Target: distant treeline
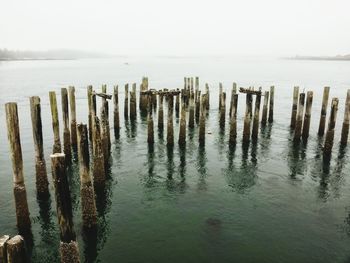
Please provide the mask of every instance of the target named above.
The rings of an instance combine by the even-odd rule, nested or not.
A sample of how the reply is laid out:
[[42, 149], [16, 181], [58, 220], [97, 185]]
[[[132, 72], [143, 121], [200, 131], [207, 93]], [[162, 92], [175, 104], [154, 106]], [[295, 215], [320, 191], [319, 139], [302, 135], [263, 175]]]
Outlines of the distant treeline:
[[67, 59], [67, 60], [71, 59], [94, 58], [102, 58], [111, 57], [110, 55], [97, 53], [89, 52], [74, 50], [65, 50], [63, 49], [59, 50], [37, 51], [22, 51], [4, 49], [0, 49], [0, 60], [44, 60]]

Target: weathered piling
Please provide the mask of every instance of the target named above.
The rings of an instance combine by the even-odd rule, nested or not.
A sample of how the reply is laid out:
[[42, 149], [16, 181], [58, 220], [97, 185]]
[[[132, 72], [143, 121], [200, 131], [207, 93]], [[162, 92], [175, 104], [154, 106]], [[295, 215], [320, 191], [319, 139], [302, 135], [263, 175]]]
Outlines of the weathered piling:
[[158, 117], [158, 129], [159, 131], [163, 131], [164, 127], [164, 119], [163, 102], [163, 94], [161, 93], [157, 96], [159, 96], [159, 100]]
[[222, 104], [222, 100], [223, 88], [222, 83], [219, 83], [219, 104], [218, 102], [219, 106], [219, 112], [220, 112]]
[[[209, 90], [209, 86], [206, 82], [205, 86], [206, 94], [205, 100], [206, 102], [206, 110], [209, 111], [210, 105], [210, 95]], [[206, 114], [208, 113], [207, 111]]]
[[250, 141], [251, 124], [252, 118], [252, 95], [251, 93], [247, 93], [246, 96], [246, 108], [244, 121], [243, 134], [243, 142], [246, 143]]
[[124, 106], [124, 119], [127, 120], [128, 120], [129, 116], [128, 103], [128, 98], [129, 88], [129, 84], [125, 84], [125, 91]]
[[147, 130], [148, 134], [147, 139], [148, 144], [154, 144], [154, 123], [152, 115], [152, 105], [151, 101], [152, 97], [151, 96], [153, 95], [148, 95], [148, 107], [147, 124]]
[[33, 136], [35, 153], [35, 158], [36, 180], [36, 189], [39, 194], [48, 194], [49, 191], [48, 186], [48, 181], [44, 154], [43, 143], [42, 124], [40, 99], [38, 96], [30, 97], [30, 102], [31, 116]]
[[195, 110], [195, 118], [197, 125], [199, 122], [200, 117], [201, 101], [201, 91], [199, 90], [198, 89], [196, 97]]
[[220, 113], [219, 124], [221, 129], [224, 129], [225, 125], [226, 106], [226, 92], [222, 92], [221, 96], [220, 99], [221, 97], [220, 109]]
[[273, 86], [270, 87], [270, 92], [269, 97], [270, 95], [269, 102], [269, 111], [268, 122], [271, 123], [273, 122], [274, 114], [274, 91], [275, 87]]
[[148, 90], [148, 79], [147, 77], [143, 77], [142, 80], [142, 82], [140, 86], [140, 96], [139, 107], [142, 113], [143, 112], [147, 112], [148, 108], [147, 106], [148, 102], [148, 99], [146, 94], [144, 94], [142, 93]]
[[199, 77], [197, 77], [199, 76], [195, 77], [195, 90], [198, 94], [199, 86]]
[[6, 262], [11, 263], [23, 263], [28, 262], [26, 253], [25, 242], [22, 236], [21, 235], [17, 235], [8, 240], [7, 243], [7, 260], [3, 261], [6, 263]]
[[333, 98], [331, 104], [331, 110], [328, 124], [323, 151], [323, 152], [325, 156], [329, 156], [331, 154], [334, 140], [334, 136], [336, 121], [338, 108], [338, 104], [339, 102], [338, 98]]
[[176, 96], [175, 103], [175, 110], [176, 118], [180, 117], [179, 116], [179, 112], [180, 98], [180, 94], [176, 94], [178, 95], [174, 95]]
[[[252, 140], [255, 141], [258, 139], [259, 125], [260, 111], [261, 97], [261, 93], [260, 91], [256, 96], [255, 105], [253, 121], [252, 134]], [[261, 91], [261, 87], [260, 90]]]
[[203, 94], [202, 96], [201, 94], [201, 108], [199, 124], [199, 143], [200, 145], [204, 145], [205, 143], [205, 128], [206, 116], [207, 98], [207, 94]]
[[320, 119], [318, 133], [319, 136], [323, 136], [324, 134], [326, 121], [327, 109], [328, 102], [329, 96], [330, 87], [324, 87], [322, 102]]
[[7, 126], [8, 134], [8, 139], [10, 146], [10, 153], [12, 164], [13, 171], [14, 193], [16, 212], [17, 223], [17, 227], [21, 230], [25, 230], [30, 229], [31, 223], [29, 215], [29, 211], [28, 207], [26, 190], [24, 182], [23, 169], [23, 163], [19, 127], [19, 123], [17, 105], [16, 103], [6, 103], [5, 105]]
[[83, 124], [78, 124], [77, 129], [77, 137], [78, 149], [79, 163], [80, 183], [81, 181], [80, 192], [81, 198], [82, 216], [83, 226], [88, 228], [95, 227], [97, 223], [97, 217], [95, 199], [93, 186], [92, 181], [90, 174], [90, 161], [88, 141], [87, 126]]
[[114, 91], [113, 95], [114, 101], [114, 130], [115, 138], [117, 138], [118, 139], [120, 135], [120, 125], [119, 108], [119, 103], [118, 90], [118, 86], [114, 86]]
[[63, 142], [64, 146], [63, 149], [65, 154], [65, 158], [66, 164], [70, 164], [71, 160], [71, 142], [69, 126], [69, 120], [68, 101], [68, 93], [66, 88], [62, 88], [61, 91], [61, 97], [62, 111], [63, 123], [64, 127], [63, 136]]
[[53, 153], [58, 153], [62, 151], [61, 143], [60, 139], [59, 124], [58, 114], [57, 103], [56, 94], [54, 91], [50, 91], [49, 94], [50, 104], [52, 120], [52, 125], [54, 137]]
[[181, 107], [181, 115], [180, 122], [179, 135], [178, 144], [181, 146], [185, 145], [186, 141], [186, 113], [185, 104], [186, 103], [182, 102]]
[[313, 93], [312, 91], [308, 91], [307, 93], [306, 102], [304, 119], [303, 124], [302, 133], [302, 137], [303, 141], [306, 141], [308, 139], [309, 135], [310, 126], [311, 118], [311, 112], [313, 100]]
[[291, 120], [290, 127], [293, 131], [295, 129], [296, 121], [297, 112], [298, 108], [299, 88], [298, 85], [297, 87], [296, 85], [293, 90], [293, 101], [292, 105]]
[[92, 113], [92, 96], [93, 88], [90, 84], [87, 88], [88, 107], [88, 118], [89, 132], [89, 136], [90, 144], [92, 145]]
[[157, 106], [157, 94], [156, 93], [152, 93], [151, 95], [152, 105], [153, 108], [156, 112]]
[[108, 103], [105, 99], [102, 103], [103, 103], [101, 107], [101, 123], [100, 127], [101, 137], [101, 141], [104, 159], [105, 167], [107, 167], [109, 162], [109, 155], [110, 151], [109, 142], [108, 132], [109, 128], [107, 116], [106, 105]]
[[167, 128], [167, 145], [169, 146], [173, 146], [174, 144], [174, 135], [173, 118], [173, 96], [174, 95], [170, 94], [166, 97], [168, 97], [168, 111]]
[[268, 107], [269, 101], [269, 91], [265, 91], [264, 96], [263, 108], [262, 113], [262, 115], [261, 124], [263, 128], [266, 124], [267, 122], [267, 120]]
[[71, 144], [73, 151], [76, 151], [77, 149], [77, 131], [76, 124], [77, 126], [76, 119], [76, 106], [75, 91], [75, 87], [71, 86], [69, 88], [69, 99], [70, 113], [70, 117], [71, 121], [70, 124], [71, 140]]
[[237, 132], [237, 111], [238, 99], [238, 95], [237, 93], [233, 95], [231, 106], [232, 104], [232, 108], [230, 122], [230, 129], [229, 140], [229, 144], [230, 146], [234, 146], [236, 144]]
[[300, 140], [302, 132], [303, 121], [303, 117], [305, 101], [305, 93], [300, 93], [299, 96], [299, 102], [297, 114], [296, 121], [296, 123], [294, 131], [294, 141], [296, 141], [296, 142]]
[[346, 103], [345, 101], [344, 118], [342, 128], [341, 136], [341, 140], [340, 141], [341, 145], [346, 145], [348, 141], [349, 128], [350, 118], [350, 88], [347, 92]]
[[237, 84], [235, 83], [233, 83], [231, 93], [230, 107], [229, 111], [229, 115], [231, 118], [232, 114], [232, 109], [233, 105], [234, 97], [237, 92]]
[[100, 122], [99, 118], [95, 115], [93, 122], [93, 180], [96, 185], [103, 185], [105, 182], [105, 170], [104, 151], [103, 153], [101, 134]]
[[55, 192], [56, 206], [58, 222], [60, 230], [60, 250], [61, 262], [80, 262], [79, 258], [79, 254], [78, 245], [76, 241], [76, 235], [74, 229], [73, 222], [73, 218], [70, 193], [68, 179], [66, 174], [65, 155], [64, 153], [57, 153], [51, 155], [51, 162], [53, 182], [55, 187]]
[[[104, 132], [103, 137], [105, 141], [106, 151], [105, 157], [106, 165], [107, 165], [110, 153], [111, 145], [110, 133], [109, 116], [109, 103], [107, 99], [111, 99], [111, 95], [107, 95], [107, 85], [103, 85], [102, 88], [102, 94], [97, 94], [102, 97], [102, 104], [101, 115], [103, 114], [103, 118], [101, 117], [102, 127]], [[136, 95], [136, 91], [135, 89], [135, 93]], [[104, 111], [102, 114], [102, 110]], [[136, 103], [135, 106], [136, 108]]]
[[137, 109], [136, 102], [136, 83], [133, 83], [132, 87], [132, 91], [130, 93], [130, 120], [135, 121], [136, 119], [137, 112], [136, 107]]
[[2, 263], [6, 263], [7, 261], [7, 242], [10, 238], [9, 235], [2, 235], [4, 236], [0, 236], [0, 262]]
[[[188, 126], [190, 129], [194, 128], [195, 111], [194, 98], [194, 92], [191, 92], [190, 95], [189, 112], [189, 121]], [[182, 112], [181, 113], [182, 115]]]

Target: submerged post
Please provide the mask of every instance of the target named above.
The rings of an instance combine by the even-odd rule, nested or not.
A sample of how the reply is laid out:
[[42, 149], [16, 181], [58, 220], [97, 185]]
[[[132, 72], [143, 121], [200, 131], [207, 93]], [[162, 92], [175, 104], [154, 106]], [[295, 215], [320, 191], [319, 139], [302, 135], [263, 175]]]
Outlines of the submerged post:
[[41, 111], [40, 99], [38, 96], [30, 97], [30, 102], [31, 116], [33, 136], [35, 153], [35, 158], [36, 180], [36, 186], [38, 194], [48, 194], [49, 192], [48, 185], [48, 181], [46, 167], [45, 159], [44, 155], [43, 142], [42, 126]]
[[124, 119], [127, 120], [128, 120], [129, 115], [128, 110], [128, 98], [129, 88], [129, 84], [125, 84], [125, 90], [124, 105]]
[[114, 87], [114, 91], [113, 95], [114, 99], [114, 130], [115, 138], [117, 138], [118, 139], [120, 135], [120, 126], [119, 109], [119, 104], [118, 89], [118, 85], [117, 85], [115, 86]]
[[302, 135], [303, 141], [306, 141], [308, 139], [309, 135], [310, 126], [311, 118], [311, 113], [313, 98], [313, 94], [312, 90], [307, 92], [306, 105], [304, 119], [302, 131]]
[[251, 93], [247, 93], [246, 96], [246, 109], [244, 122], [243, 133], [243, 142], [246, 143], [250, 141], [251, 124], [252, 116], [252, 95]]
[[293, 90], [293, 100], [292, 107], [291, 120], [290, 127], [293, 131], [295, 129], [296, 121], [297, 112], [298, 108], [298, 103], [299, 91], [299, 87], [297, 86], [295, 86]]
[[97, 217], [95, 199], [93, 186], [92, 181], [90, 174], [90, 161], [88, 141], [87, 126], [83, 124], [78, 124], [77, 129], [78, 130], [77, 137], [78, 146], [79, 166], [80, 179], [81, 185], [80, 190], [81, 200], [82, 214], [83, 226], [88, 228], [95, 227], [97, 223]]
[[63, 136], [64, 150], [65, 156], [65, 160], [67, 164], [70, 164], [71, 160], [71, 149], [69, 123], [68, 103], [68, 96], [67, 89], [62, 87], [61, 92], [62, 114], [63, 118], [64, 129]]
[[51, 162], [53, 182], [55, 187], [56, 206], [58, 222], [60, 230], [60, 250], [61, 262], [80, 262], [79, 258], [79, 254], [78, 245], [76, 241], [76, 236], [73, 225], [73, 218], [69, 185], [68, 180], [66, 173], [65, 158], [65, 153], [57, 153], [51, 155]]
[[[252, 140], [255, 141], [258, 139], [259, 127], [260, 108], [261, 100], [261, 93], [260, 91], [256, 96], [255, 105], [253, 121], [252, 134]], [[260, 90], [261, 91], [261, 87]]]
[[238, 95], [237, 93], [233, 95], [232, 104], [232, 109], [230, 121], [230, 127], [229, 144], [230, 146], [234, 146], [236, 144], [237, 132], [237, 111], [238, 99]]
[[349, 128], [350, 118], [350, 88], [347, 92], [347, 95], [345, 104], [344, 117], [342, 129], [341, 136], [341, 141], [340, 141], [342, 145], [346, 145], [348, 141]]
[[167, 145], [169, 146], [173, 146], [174, 144], [174, 136], [173, 119], [173, 96], [174, 95], [170, 94], [168, 96], [168, 113], [167, 130]]
[[329, 119], [328, 128], [326, 134], [323, 152], [325, 156], [329, 156], [331, 154], [334, 140], [334, 133], [336, 122], [338, 107], [338, 102], [339, 104], [338, 98], [333, 98], [331, 104], [331, 111]]
[[70, 122], [71, 132], [71, 144], [73, 151], [76, 151], [77, 149], [77, 131], [76, 124], [77, 126], [76, 119], [76, 106], [75, 91], [75, 87], [71, 86], [69, 88], [69, 99], [71, 123]]
[[23, 263], [28, 262], [26, 253], [25, 242], [22, 236], [21, 235], [17, 235], [8, 240], [7, 243], [7, 260], [6, 258], [4, 262], [13, 263]]
[[185, 104], [186, 103], [182, 102], [181, 107], [181, 115], [180, 122], [179, 137], [178, 142], [180, 146], [181, 146], [185, 145], [186, 141], [186, 113]]
[[322, 103], [320, 119], [318, 133], [319, 136], [323, 136], [324, 134], [325, 126], [326, 122], [327, 108], [329, 96], [330, 87], [324, 87]]
[[261, 122], [262, 127], [266, 126], [267, 120], [268, 105], [269, 101], [269, 91], [265, 91], [264, 96], [263, 106]]
[[294, 131], [294, 141], [299, 141], [301, 136], [303, 123], [303, 117], [305, 101], [305, 93], [300, 93], [299, 96], [299, 102], [297, 115], [295, 128]]
[[269, 113], [268, 122], [271, 123], [273, 122], [274, 108], [274, 91], [275, 87], [273, 86], [271, 86], [270, 89], [270, 98]]
[[56, 94], [54, 91], [50, 91], [49, 94], [50, 104], [52, 119], [52, 123], [54, 138], [53, 153], [58, 153], [62, 151], [60, 138], [59, 127], [59, 121], [58, 116], [57, 103]]
[[12, 164], [13, 171], [14, 193], [16, 212], [17, 223], [17, 227], [21, 230], [26, 230], [30, 229], [31, 223], [29, 215], [29, 211], [28, 207], [26, 189], [24, 182], [23, 169], [23, 165], [22, 152], [20, 138], [19, 125], [17, 105], [16, 103], [6, 103], [5, 106], [6, 112], [6, 116], [8, 135], [8, 139], [10, 146], [10, 153]]

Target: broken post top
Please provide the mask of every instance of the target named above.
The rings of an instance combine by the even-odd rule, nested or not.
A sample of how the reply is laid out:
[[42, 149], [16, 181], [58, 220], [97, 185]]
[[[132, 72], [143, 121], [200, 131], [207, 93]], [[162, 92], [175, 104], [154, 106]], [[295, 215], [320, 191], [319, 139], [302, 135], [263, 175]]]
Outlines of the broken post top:
[[98, 93], [94, 91], [92, 94], [100, 97], [104, 99], [112, 100], [110, 99], [112, 99], [112, 95], [104, 93]]
[[243, 93], [255, 95], [260, 95], [261, 97], [262, 93], [261, 88], [260, 86], [259, 90], [254, 90], [254, 88], [246, 88], [240, 87], [239, 90], [240, 93]]
[[165, 90], [148, 89], [150, 90], [142, 91], [141, 90], [141, 94], [144, 95], [177, 95], [181, 93], [182, 92], [178, 89], [169, 90], [163, 89]]

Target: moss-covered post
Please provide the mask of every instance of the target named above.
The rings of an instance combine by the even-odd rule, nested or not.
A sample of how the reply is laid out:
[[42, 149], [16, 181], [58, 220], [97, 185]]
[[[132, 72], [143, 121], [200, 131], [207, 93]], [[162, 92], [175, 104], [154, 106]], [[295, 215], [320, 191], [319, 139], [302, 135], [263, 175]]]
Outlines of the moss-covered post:
[[262, 127], [266, 126], [267, 120], [268, 107], [269, 99], [269, 91], [265, 91], [264, 96], [263, 106], [262, 115], [261, 123]]
[[234, 94], [232, 101], [232, 109], [230, 121], [230, 128], [229, 141], [229, 145], [232, 146], [236, 145], [237, 131], [237, 113], [238, 97], [238, 93]]
[[324, 135], [326, 120], [327, 110], [327, 106], [328, 104], [330, 87], [324, 87], [322, 102], [320, 118], [318, 133], [319, 136], [323, 136]]
[[324, 156], [328, 156], [331, 154], [334, 140], [334, 135], [336, 122], [338, 107], [338, 102], [339, 104], [338, 98], [333, 98], [331, 104], [331, 111], [329, 119], [328, 126], [325, 139], [324, 148], [323, 150]]
[[33, 136], [35, 153], [35, 158], [36, 180], [36, 187], [38, 194], [48, 194], [49, 192], [48, 185], [48, 181], [46, 167], [45, 159], [44, 155], [43, 142], [42, 126], [41, 111], [40, 99], [38, 96], [30, 97], [30, 102], [31, 116]]
[[302, 131], [302, 138], [304, 142], [307, 141], [307, 140], [309, 136], [310, 125], [311, 119], [311, 113], [313, 98], [313, 93], [312, 91], [308, 91], [307, 93], [306, 102], [304, 119]]
[[54, 91], [50, 91], [49, 94], [50, 104], [52, 120], [52, 123], [54, 138], [53, 153], [58, 153], [62, 151], [61, 143], [60, 139], [59, 122], [57, 104], [56, 94]]
[[253, 121], [252, 134], [252, 139], [253, 141], [257, 141], [258, 137], [259, 129], [259, 123], [260, 113], [261, 95], [261, 88], [259, 89], [260, 93], [257, 93], [255, 101], [255, 105]]
[[68, 99], [68, 93], [66, 88], [62, 88], [61, 91], [61, 101], [63, 122], [64, 126], [63, 137], [63, 142], [64, 146], [63, 149], [65, 154], [65, 158], [66, 164], [70, 164], [71, 162], [71, 141], [69, 125], [69, 118]]
[[348, 141], [349, 128], [350, 118], [350, 88], [347, 92], [347, 95], [345, 104], [344, 117], [342, 129], [341, 136], [341, 141], [340, 141], [342, 145], [346, 145]]
[[75, 87], [71, 86], [69, 88], [69, 99], [70, 113], [71, 123], [70, 121], [71, 135], [71, 144], [73, 151], [77, 151], [77, 131], [76, 124], [77, 126], [76, 119], [76, 106], [75, 91]]
[[295, 129], [296, 121], [297, 112], [298, 108], [299, 88], [298, 85], [297, 87], [296, 85], [293, 90], [293, 101], [292, 105], [291, 120], [290, 127], [293, 131]]
[[120, 133], [120, 125], [119, 108], [119, 104], [118, 89], [118, 85], [117, 85], [115, 86], [114, 87], [114, 91], [113, 95], [114, 101], [114, 130], [115, 138], [118, 139], [119, 139]]
[[57, 153], [51, 155], [51, 162], [53, 182], [55, 187], [55, 192], [56, 206], [58, 222], [60, 230], [60, 250], [61, 262], [80, 262], [79, 255], [78, 243], [76, 241], [76, 235], [74, 230], [73, 221], [73, 217], [68, 179], [66, 174], [65, 155], [64, 153]]
[[299, 96], [299, 102], [297, 115], [296, 119], [296, 123], [294, 131], [294, 141], [299, 141], [301, 137], [303, 122], [303, 117], [305, 101], [305, 93], [300, 93]]

